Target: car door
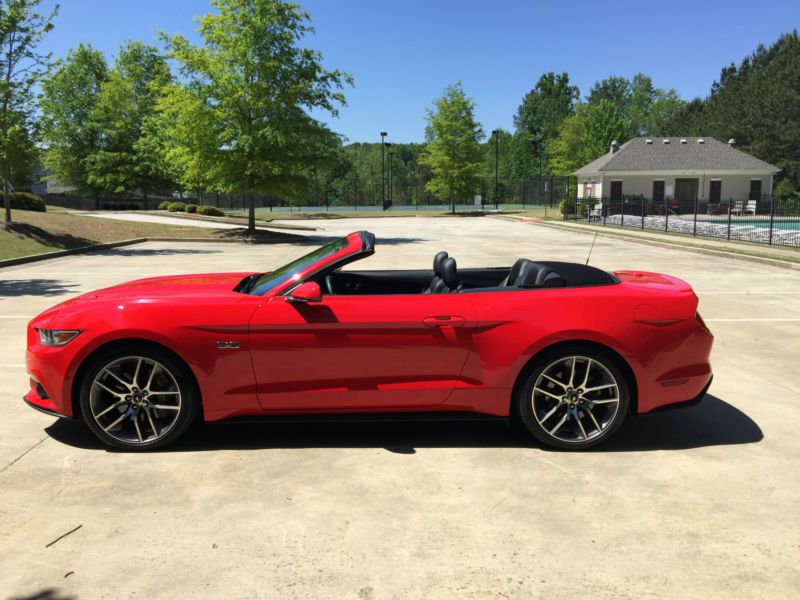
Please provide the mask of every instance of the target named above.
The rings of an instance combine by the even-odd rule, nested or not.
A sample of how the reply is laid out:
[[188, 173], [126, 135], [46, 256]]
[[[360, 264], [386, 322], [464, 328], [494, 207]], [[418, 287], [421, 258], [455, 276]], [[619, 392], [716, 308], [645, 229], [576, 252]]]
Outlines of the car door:
[[305, 304], [287, 301], [285, 296], [272, 296], [255, 312], [250, 325], [251, 356], [256, 377], [259, 402], [265, 410], [286, 411], [425, 407], [444, 402], [458, 380], [472, 345], [472, 337], [477, 323], [471, 299], [464, 294], [410, 294], [406, 295], [382, 295], [326, 296], [319, 302]]

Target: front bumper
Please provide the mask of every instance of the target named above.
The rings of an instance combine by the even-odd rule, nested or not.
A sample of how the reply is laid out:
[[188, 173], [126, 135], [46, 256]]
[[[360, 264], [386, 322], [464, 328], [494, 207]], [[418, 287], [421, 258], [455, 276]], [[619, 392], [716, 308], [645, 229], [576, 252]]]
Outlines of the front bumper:
[[29, 399], [30, 393], [23, 396], [24, 402], [30, 407], [38, 411], [53, 417], [69, 419], [73, 419], [74, 418], [55, 412], [55, 404], [51, 402], [48, 403], [52, 405], [53, 409], [45, 407], [45, 406], [38, 403], [45, 403], [49, 401], [38, 399], [36, 401]]

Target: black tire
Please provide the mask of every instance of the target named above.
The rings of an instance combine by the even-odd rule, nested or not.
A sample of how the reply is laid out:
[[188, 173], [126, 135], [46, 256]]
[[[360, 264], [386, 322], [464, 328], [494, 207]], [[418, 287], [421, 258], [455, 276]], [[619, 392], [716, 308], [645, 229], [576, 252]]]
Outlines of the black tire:
[[[107, 446], [130, 451], [148, 451], [169, 445], [183, 435], [196, 419], [200, 402], [192, 374], [186, 365], [161, 349], [144, 345], [114, 349], [95, 356], [81, 383], [79, 397], [82, 418], [94, 435]], [[137, 364], [141, 365], [132, 373], [128, 363]], [[143, 381], [149, 390], [145, 395]], [[120, 425], [113, 425], [120, 418]]]
[[616, 357], [610, 353], [588, 346], [575, 344], [562, 346], [539, 356], [519, 387], [515, 401], [520, 419], [527, 430], [542, 443], [553, 448], [569, 450], [582, 450], [601, 444], [617, 432], [629, 414], [630, 390], [627, 378]]

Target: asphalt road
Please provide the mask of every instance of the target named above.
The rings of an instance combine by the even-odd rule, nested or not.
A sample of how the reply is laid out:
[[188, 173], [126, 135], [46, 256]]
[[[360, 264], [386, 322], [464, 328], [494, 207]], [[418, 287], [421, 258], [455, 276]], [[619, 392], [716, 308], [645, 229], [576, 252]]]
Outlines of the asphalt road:
[[188, 272], [270, 269], [310, 250], [310, 244], [363, 227], [378, 234], [377, 253], [364, 264], [376, 268], [425, 268], [439, 249], [447, 249], [462, 266], [509, 265], [517, 257], [585, 261], [592, 236], [491, 218], [463, 217], [324, 221], [307, 246], [197, 243], [150, 243], [0, 270], [0, 597], [77, 598], [411, 598], [654, 597], [709, 598], [791, 597], [800, 589], [800, 435], [800, 271], [599, 237], [591, 263], [607, 269], [632, 268], [662, 271], [688, 279], [699, 293], [701, 312], [715, 334], [714, 383], [706, 400], [695, 408], [633, 420], [612, 442], [588, 453], [551, 452], [500, 424], [288, 425], [207, 426], [164, 452], [141, 455], [105, 451], [82, 426], [59, 421], [27, 408], [20, 399], [28, 384], [24, 368], [25, 324], [41, 310], [81, 292], [143, 276]]

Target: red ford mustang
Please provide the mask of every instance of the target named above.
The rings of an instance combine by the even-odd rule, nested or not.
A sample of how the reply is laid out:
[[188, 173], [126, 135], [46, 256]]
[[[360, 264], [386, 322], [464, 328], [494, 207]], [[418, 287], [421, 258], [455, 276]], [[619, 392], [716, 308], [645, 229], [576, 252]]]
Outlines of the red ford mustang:
[[627, 415], [693, 403], [702, 399], [712, 380], [709, 358], [713, 337], [696, 311], [698, 302], [690, 286], [677, 278], [653, 273], [622, 271], [610, 273], [582, 264], [519, 260], [510, 268], [457, 269], [456, 261], [443, 251], [435, 256], [433, 270], [341, 270], [345, 265], [374, 254], [375, 236], [363, 231], [350, 234], [272, 272], [189, 275], [144, 279], [81, 295], [39, 315], [29, 323], [26, 361], [31, 383], [24, 400], [33, 407], [59, 417], [80, 417], [105, 444], [131, 450], [153, 449], [175, 441], [197, 419], [212, 421], [241, 417], [298, 414], [309, 416], [401, 413], [408, 416], [489, 416], [518, 418], [538, 440], [558, 448], [583, 449], [612, 437]]

